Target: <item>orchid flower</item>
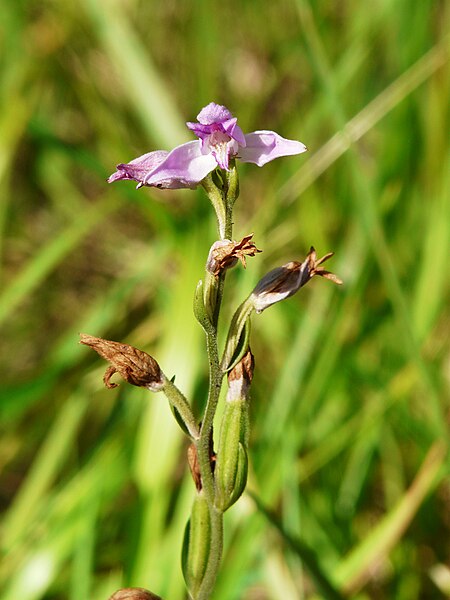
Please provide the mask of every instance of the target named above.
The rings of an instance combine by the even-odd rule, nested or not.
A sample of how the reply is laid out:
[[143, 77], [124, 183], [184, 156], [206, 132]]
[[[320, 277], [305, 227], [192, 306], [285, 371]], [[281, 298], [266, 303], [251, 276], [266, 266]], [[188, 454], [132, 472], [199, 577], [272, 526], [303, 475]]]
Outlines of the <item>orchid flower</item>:
[[197, 115], [198, 123], [187, 122], [187, 127], [195, 133], [199, 139], [178, 146], [170, 152], [160, 151], [150, 152], [126, 164], [119, 164], [115, 173], [108, 178], [109, 183], [123, 179], [131, 179], [138, 182], [138, 188], [144, 185], [165, 188], [193, 188], [211, 172], [218, 167], [225, 170], [229, 170], [230, 159], [238, 159], [243, 162], [249, 162], [261, 166], [279, 157], [299, 154], [308, 150], [302, 142], [285, 139], [273, 131], [259, 130], [245, 135], [237, 124], [237, 120], [226, 107], [211, 102]]

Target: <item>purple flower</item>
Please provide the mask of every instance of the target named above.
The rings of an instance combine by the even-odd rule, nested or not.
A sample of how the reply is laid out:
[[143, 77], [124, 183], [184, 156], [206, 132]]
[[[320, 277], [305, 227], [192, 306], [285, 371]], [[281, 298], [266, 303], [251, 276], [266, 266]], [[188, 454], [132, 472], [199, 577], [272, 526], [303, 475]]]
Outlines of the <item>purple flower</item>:
[[167, 188], [177, 188], [194, 187], [212, 171], [217, 167], [228, 170], [230, 159], [236, 158], [244, 162], [249, 162], [262, 166], [278, 157], [299, 154], [308, 150], [303, 143], [283, 138], [273, 131], [260, 130], [245, 135], [237, 124], [237, 120], [226, 107], [211, 103], [200, 111], [197, 117], [198, 123], [187, 123], [188, 128], [196, 134], [199, 140], [188, 142], [175, 148], [171, 152], [157, 151], [146, 154], [128, 163], [117, 166], [118, 171], [109, 177], [108, 182], [124, 179], [132, 179], [138, 181], [138, 188], [143, 185]]

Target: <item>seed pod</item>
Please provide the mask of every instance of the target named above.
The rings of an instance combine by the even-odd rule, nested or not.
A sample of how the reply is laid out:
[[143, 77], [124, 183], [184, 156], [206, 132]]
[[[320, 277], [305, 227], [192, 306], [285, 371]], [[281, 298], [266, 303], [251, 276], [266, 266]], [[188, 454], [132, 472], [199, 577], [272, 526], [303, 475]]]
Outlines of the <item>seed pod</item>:
[[215, 473], [216, 499], [215, 504], [219, 510], [225, 511], [239, 498], [245, 488], [248, 466], [247, 454], [245, 449], [248, 425], [248, 410], [246, 403], [235, 401], [226, 405], [222, 419], [216, 462]]
[[248, 411], [250, 382], [252, 378], [254, 362], [249, 349], [242, 359], [230, 372], [228, 378], [229, 387], [226, 400], [226, 404], [222, 418], [214, 477], [216, 490], [216, 507], [220, 510], [225, 511], [237, 501], [244, 491], [247, 479], [248, 465], [247, 449], [248, 441]]
[[203, 491], [199, 491], [195, 497], [190, 518], [186, 526], [183, 543], [182, 556], [182, 569], [187, 588], [191, 596], [195, 599], [202, 583], [208, 562], [210, 551], [211, 529], [209, 508]]

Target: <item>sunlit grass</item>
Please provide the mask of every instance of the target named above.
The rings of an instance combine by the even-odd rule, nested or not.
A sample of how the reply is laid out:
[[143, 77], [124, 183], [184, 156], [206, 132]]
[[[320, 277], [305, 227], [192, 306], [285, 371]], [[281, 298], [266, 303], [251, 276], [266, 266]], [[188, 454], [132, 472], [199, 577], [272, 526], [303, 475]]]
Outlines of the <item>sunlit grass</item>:
[[320, 591], [305, 548], [315, 555], [319, 568], [340, 593], [359, 598], [414, 599], [445, 596], [448, 549], [448, 260], [450, 245], [449, 115], [448, 10], [444, 3], [389, 1], [368, 7], [350, 0], [334, 5], [294, 2], [232, 4], [214, 8], [206, 2], [187, 3], [85, 0], [78, 4], [9, 2], [2, 7], [0, 153], [0, 302], [2, 382], [0, 456], [2, 502], [0, 600], [106, 600], [116, 588], [127, 585], [147, 587], [167, 600], [185, 599], [179, 556], [193, 491], [185, 460], [186, 444], [163, 398], [121, 385], [116, 392], [102, 389], [102, 364], [77, 344], [79, 331], [131, 343], [151, 352], [199, 409], [204, 401], [207, 369], [203, 336], [191, 313], [192, 297], [215, 232], [210, 208], [202, 192], [135, 190], [131, 182], [108, 187], [105, 180], [118, 162], [190, 139], [183, 127], [211, 99], [228, 105], [244, 130], [273, 129], [307, 144], [310, 153], [258, 167], [243, 165], [235, 228], [236, 238], [251, 232], [262, 253], [228, 275], [224, 312], [229, 315], [266, 270], [293, 259], [302, 260], [313, 243], [319, 254], [335, 251], [331, 267], [346, 283], [338, 289], [316, 280], [293, 298], [252, 319], [252, 348], [257, 363], [253, 389], [249, 488], [259, 505], [248, 494], [226, 514], [225, 554], [214, 600], [313, 598]]

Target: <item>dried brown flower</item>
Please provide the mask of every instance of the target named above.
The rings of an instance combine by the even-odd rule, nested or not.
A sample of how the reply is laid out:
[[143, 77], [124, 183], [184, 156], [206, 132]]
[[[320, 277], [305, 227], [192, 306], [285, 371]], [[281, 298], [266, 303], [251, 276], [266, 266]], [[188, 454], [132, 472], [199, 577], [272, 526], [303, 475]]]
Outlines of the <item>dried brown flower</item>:
[[253, 377], [254, 367], [254, 357], [249, 347], [247, 351], [239, 362], [233, 367], [228, 374], [228, 386], [227, 400], [230, 400], [248, 397], [250, 385]]
[[323, 277], [339, 285], [343, 284], [342, 280], [332, 273], [324, 269], [321, 265], [335, 254], [332, 252], [328, 253], [321, 258], [317, 260], [316, 250], [312, 247], [311, 247], [305, 262], [308, 261], [309, 279], [316, 275]]
[[200, 467], [198, 460], [198, 456], [197, 451], [195, 444], [190, 444], [187, 451], [187, 455], [188, 463], [191, 473], [193, 479], [197, 490], [200, 491], [202, 488], [201, 476]]
[[111, 596], [110, 596], [109, 600], [162, 600], [160, 597], [143, 588], [124, 588], [116, 592]]
[[[187, 457], [188, 463], [193, 480], [197, 490], [199, 493], [202, 489], [202, 481], [200, 467], [198, 459], [198, 455], [196, 445], [193, 443], [189, 445], [187, 452]], [[214, 472], [216, 457], [213, 447], [213, 436], [211, 430], [209, 447], [210, 457], [210, 461], [211, 471]]]
[[245, 269], [246, 265], [246, 256], [254, 256], [262, 251], [258, 249], [252, 240], [253, 234], [246, 236], [239, 242], [224, 240], [216, 241], [211, 247], [206, 265], [206, 269], [216, 277], [223, 271], [232, 267], [240, 260]]
[[253, 379], [254, 365], [254, 357], [249, 347], [247, 351], [242, 358], [228, 374], [228, 381], [240, 380], [245, 381], [249, 385]]
[[339, 285], [343, 283], [337, 276], [321, 267], [320, 265], [332, 257], [335, 253], [328, 253], [318, 260], [315, 249], [311, 247], [306, 259], [302, 262], [293, 261], [274, 269], [265, 275], [259, 282], [253, 291], [252, 296], [254, 308], [259, 313], [275, 303], [293, 295], [315, 275], [323, 277], [330, 280]]
[[87, 334], [80, 334], [80, 343], [84, 344], [92, 348], [101, 356], [108, 361], [111, 365], [106, 371], [103, 380], [107, 388], [114, 388], [119, 385], [110, 381], [113, 374], [117, 372], [130, 384], [140, 387], [145, 387], [153, 391], [157, 391], [161, 389], [165, 382], [165, 377], [156, 361], [148, 354], [130, 345], [91, 336]]

